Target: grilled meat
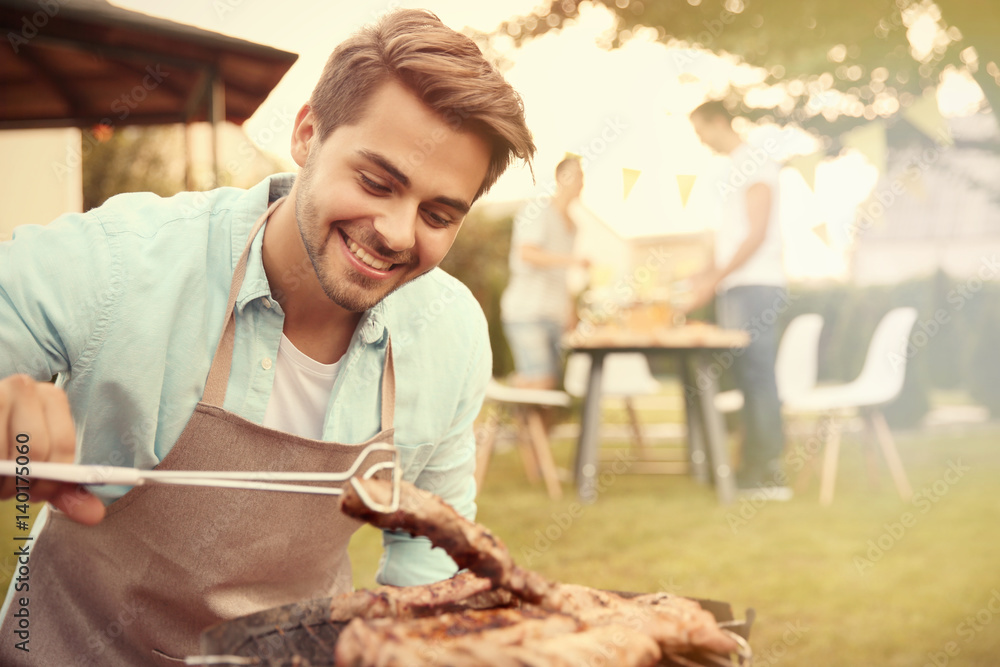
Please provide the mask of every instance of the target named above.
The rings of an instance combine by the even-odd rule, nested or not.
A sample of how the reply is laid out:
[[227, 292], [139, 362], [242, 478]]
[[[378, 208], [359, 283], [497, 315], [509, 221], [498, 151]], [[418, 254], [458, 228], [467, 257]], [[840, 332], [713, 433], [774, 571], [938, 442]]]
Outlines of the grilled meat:
[[[341, 500], [341, 510], [380, 528], [428, 537], [434, 545], [442, 548], [461, 566], [482, 579], [469, 577], [438, 592], [436, 583], [412, 594], [412, 600], [440, 598], [451, 600], [466, 586], [479, 592], [487, 580], [495, 591], [506, 590], [524, 602], [521, 608], [452, 614], [403, 622], [396, 618], [368, 620], [395, 606], [411, 617], [414, 603], [385, 602], [375, 594], [355, 593], [355, 601], [341, 606], [359, 618], [346, 627], [337, 643], [337, 664], [346, 666], [439, 665], [577, 665], [581, 664], [652, 665], [665, 655], [704, 652], [723, 655], [740, 650], [737, 642], [717, 625], [714, 617], [692, 600], [665, 594], [650, 594], [629, 600], [613, 593], [576, 585], [560, 584], [515, 564], [505, 545], [486, 528], [465, 519], [439, 497], [402, 482], [398, 511], [383, 514], [369, 508], [350, 485]], [[375, 501], [388, 503], [392, 491], [389, 482], [372, 479], [360, 482]], [[359, 609], [367, 604], [377, 609], [373, 612]]]
[[428, 667], [446, 665], [450, 667], [497, 666], [527, 667], [532, 666], [560, 667], [602, 663], [631, 667], [646, 667], [656, 664], [661, 654], [654, 640], [627, 627], [610, 625], [588, 628], [575, 618], [527, 607], [522, 609], [484, 610], [399, 622], [386, 619], [352, 621], [341, 634], [336, 647], [336, 664], [341, 667]]
[[510, 603], [510, 594], [503, 590], [493, 591], [491, 582], [470, 572], [462, 572], [454, 577], [431, 585], [407, 587], [381, 586], [372, 590], [361, 590], [335, 597], [331, 601], [330, 621], [347, 621], [357, 618], [371, 619], [389, 617], [397, 619], [405, 619], [431, 615], [458, 605], [467, 608], [481, 608], [499, 606]]
[[[468, 521], [438, 496], [425, 492], [406, 482], [401, 482], [399, 508], [396, 512], [384, 513], [374, 511], [365, 504], [352, 486], [347, 487], [341, 501], [341, 510], [350, 516], [366, 521], [379, 528], [404, 531], [416, 535], [428, 537], [434, 546], [444, 549], [461, 568], [466, 568], [492, 582], [494, 587], [508, 590], [525, 601], [538, 602], [551, 591], [553, 584], [540, 575], [515, 564], [506, 546], [484, 526]], [[375, 502], [388, 504], [391, 498], [391, 485], [388, 481], [369, 479], [361, 482]]]

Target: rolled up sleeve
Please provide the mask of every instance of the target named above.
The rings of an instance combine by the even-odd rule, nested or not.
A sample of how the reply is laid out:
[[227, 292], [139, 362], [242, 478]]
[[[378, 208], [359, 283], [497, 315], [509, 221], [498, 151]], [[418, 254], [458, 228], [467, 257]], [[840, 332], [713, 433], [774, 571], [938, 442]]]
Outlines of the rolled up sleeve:
[[[476, 447], [474, 424], [482, 406], [488, 381], [492, 373], [492, 355], [483, 317], [479, 349], [471, 356], [452, 425], [437, 446], [415, 482], [416, 487], [439, 496], [465, 518], [474, 521], [476, 514], [476, 485], [475, 481]], [[383, 541], [385, 550], [377, 577], [379, 584], [402, 586], [421, 585], [443, 580], [453, 576], [458, 569], [455, 563], [442, 549], [433, 547], [427, 538], [411, 536], [405, 533], [385, 531]]]

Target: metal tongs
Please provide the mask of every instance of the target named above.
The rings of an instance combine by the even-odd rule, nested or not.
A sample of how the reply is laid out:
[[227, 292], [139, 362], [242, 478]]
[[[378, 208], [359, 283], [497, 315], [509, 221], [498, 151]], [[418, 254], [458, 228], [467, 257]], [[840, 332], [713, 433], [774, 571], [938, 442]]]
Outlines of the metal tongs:
[[[341, 472], [303, 472], [160, 470], [145, 470], [125, 467], [41, 462], [28, 464], [28, 474], [21, 476], [30, 479], [43, 479], [91, 486], [112, 485], [135, 486], [146, 484], [165, 484], [333, 495], [342, 495], [343, 488], [314, 486], [286, 482], [339, 482], [348, 481], [369, 508], [378, 512], [394, 512], [399, 508], [400, 478], [399, 452], [392, 444], [372, 443], [363, 448], [349, 470]], [[391, 470], [392, 498], [388, 505], [376, 502], [359, 482], [357, 474], [368, 456], [375, 451], [388, 451], [393, 453], [393, 460], [374, 463], [361, 475], [361, 479], [371, 479], [378, 471]], [[13, 460], [2, 460], [0, 464], [0, 476], [15, 476], [19, 466]]]

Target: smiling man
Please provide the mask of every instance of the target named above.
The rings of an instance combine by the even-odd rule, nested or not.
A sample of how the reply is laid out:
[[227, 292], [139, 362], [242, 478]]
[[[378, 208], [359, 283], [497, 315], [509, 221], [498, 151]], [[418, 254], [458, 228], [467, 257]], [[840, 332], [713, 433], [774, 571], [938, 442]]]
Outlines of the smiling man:
[[[470, 41], [424, 11], [396, 11], [337, 47], [311, 97], [296, 116], [291, 151], [301, 173], [276, 175], [246, 191], [229, 188], [162, 199], [150, 194], [121, 195], [85, 214], [67, 215], [45, 227], [23, 227], [0, 250], [0, 453], [7, 458], [177, 470], [343, 471], [387, 460], [387, 452], [364, 453], [369, 445], [395, 444], [404, 478], [443, 497], [470, 519], [475, 513], [473, 426], [489, 379], [491, 354], [483, 312], [465, 287], [436, 267], [448, 252], [471, 206], [517, 157], [528, 161], [535, 152], [519, 97]], [[352, 587], [347, 542], [358, 524], [340, 514], [333, 496], [171, 486], [81, 487], [30, 478], [33, 498], [51, 502], [35, 524], [30, 557], [30, 590], [10, 590], [3, 609], [0, 662], [5, 665], [171, 665], [198, 652], [199, 633], [212, 623], [276, 606], [337, 593]], [[425, 540], [388, 532], [378, 581], [399, 585], [428, 583], [454, 575], [455, 563]], [[12, 497], [17, 480], [4, 479], [0, 496]], [[29, 630], [19, 621], [21, 609], [30, 609]]]

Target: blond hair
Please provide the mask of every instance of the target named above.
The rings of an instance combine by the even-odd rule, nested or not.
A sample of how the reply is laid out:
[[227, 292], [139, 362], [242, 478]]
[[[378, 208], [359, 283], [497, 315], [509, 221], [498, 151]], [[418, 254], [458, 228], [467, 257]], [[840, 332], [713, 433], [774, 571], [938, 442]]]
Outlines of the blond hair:
[[310, 105], [316, 117], [321, 142], [338, 126], [354, 123], [361, 117], [372, 94], [387, 80], [396, 80], [415, 94], [454, 129], [470, 131], [484, 139], [491, 147], [490, 165], [476, 198], [491, 187], [516, 157], [529, 164], [536, 148], [526, 125], [521, 97], [485, 58], [473, 40], [447, 27], [433, 13], [423, 10], [398, 10], [388, 14], [373, 25], [363, 28], [338, 46], [329, 58], [310, 99]]

